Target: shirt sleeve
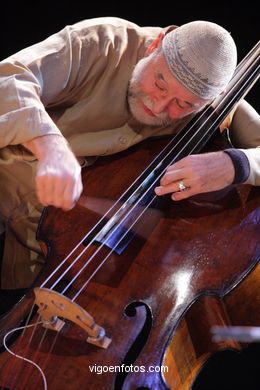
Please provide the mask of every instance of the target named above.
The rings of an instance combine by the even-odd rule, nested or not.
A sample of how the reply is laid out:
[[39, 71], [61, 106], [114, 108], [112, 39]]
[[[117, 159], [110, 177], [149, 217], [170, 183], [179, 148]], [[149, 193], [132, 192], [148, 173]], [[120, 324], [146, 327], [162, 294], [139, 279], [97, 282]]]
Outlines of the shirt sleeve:
[[256, 111], [249, 103], [244, 100], [242, 100], [239, 104], [236, 110], [232, 121], [231, 128], [231, 140], [233, 145], [244, 153], [247, 158], [249, 163], [250, 169], [249, 175], [245, 183], [260, 186], [260, 115]]
[[58, 33], [35, 45], [31, 46], [0, 62], [0, 149], [10, 145], [17, 145], [30, 140], [36, 137], [48, 134], [61, 134], [59, 130], [45, 110], [45, 106], [50, 106], [66, 104], [70, 96], [71, 86], [75, 81], [79, 64], [78, 55], [80, 43], [75, 33], [74, 35], [68, 25]]

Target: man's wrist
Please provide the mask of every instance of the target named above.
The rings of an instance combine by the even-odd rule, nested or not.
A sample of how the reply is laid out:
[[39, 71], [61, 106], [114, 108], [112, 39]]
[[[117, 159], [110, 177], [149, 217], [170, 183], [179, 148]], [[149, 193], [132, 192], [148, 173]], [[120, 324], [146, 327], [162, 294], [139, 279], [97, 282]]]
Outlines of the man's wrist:
[[250, 172], [250, 165], [247, 156], [240, 150], [234, 148], [230, 148], [223, 151], [227, 154], [228, 154], [232, 161], [234, 166], [235, 172], [235, 174], [234, 179], [232, 184], [239, 184], [244, 182], [248, 179]]
[[62, 135], [56, 134], [49, 134], [45, 135], [36, 137], [31, 140], [24, 143], [23, 142], [23, 146], [31, 152], [39, 159], [40, 159], [47, 154], [49, 150], [60, 148], [60, 146], [65, 147], [69, 146], [66, 140]]

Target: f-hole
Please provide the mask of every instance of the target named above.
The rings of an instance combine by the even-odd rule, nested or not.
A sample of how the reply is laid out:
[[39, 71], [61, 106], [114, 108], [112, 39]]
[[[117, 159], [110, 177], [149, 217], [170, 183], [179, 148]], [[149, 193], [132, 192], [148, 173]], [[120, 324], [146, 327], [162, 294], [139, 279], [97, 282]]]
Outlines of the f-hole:
[[[122, 365], [129, 366], [134, 363], [137, 358], [141, 352], [146, 343], [151, 330], [152, 324], [152, 313], [150, 307], [146, 303], [142, 302], [133, 302], [125, 308], [125, 316], [132, 317], [136, 316], [138, 308], [143, 308], [146, 312], [146, 317], [142, 328], [136, 339], [130, 348], [122, 362]], [[129, 372], [119, 372], [116, 377], [114, 388], [114, 390], [122, 390], [126, 378]], [[135, 390], [152, 390], [146, 387], [139, 387]]]

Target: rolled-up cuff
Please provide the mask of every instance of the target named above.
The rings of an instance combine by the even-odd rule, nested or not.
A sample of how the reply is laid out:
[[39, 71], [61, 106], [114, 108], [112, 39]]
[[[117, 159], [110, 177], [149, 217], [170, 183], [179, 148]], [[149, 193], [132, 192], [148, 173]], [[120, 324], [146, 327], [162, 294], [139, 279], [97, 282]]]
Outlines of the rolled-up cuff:
[[250, 166], [249, 161], [246, 155], [240, 150], [231, 148], [232, 149], [227, 149], [223, 151], [228, 154], [232, 161], [234, 166], [235, 172], [234, 181], [233, 179], [233, 184], [238, 184], [243, 183], [248, 179], [250, 172]]

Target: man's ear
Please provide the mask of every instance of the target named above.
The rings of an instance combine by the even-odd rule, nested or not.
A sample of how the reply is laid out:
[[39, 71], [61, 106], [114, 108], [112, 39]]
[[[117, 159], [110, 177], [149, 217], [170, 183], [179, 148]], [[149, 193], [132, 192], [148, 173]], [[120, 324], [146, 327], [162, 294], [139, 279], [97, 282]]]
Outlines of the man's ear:
[[153, 41], [150, 45], [147, 50], [147, 55], [149, 55], [155, 51], [158, 47], [165, 35], [164, 33], [160, 33]]

